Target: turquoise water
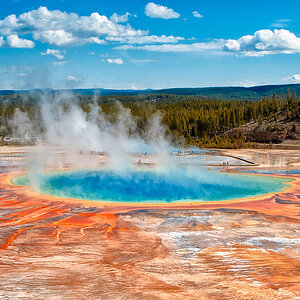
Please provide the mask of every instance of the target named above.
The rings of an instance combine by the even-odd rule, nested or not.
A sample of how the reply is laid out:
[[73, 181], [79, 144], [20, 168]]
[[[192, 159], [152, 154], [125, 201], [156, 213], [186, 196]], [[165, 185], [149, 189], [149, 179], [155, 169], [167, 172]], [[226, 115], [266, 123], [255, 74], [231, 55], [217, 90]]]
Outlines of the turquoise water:
[[[252, 197], [272, 192], [277, 192], [283, 189], [290, 180], [289, 179], [241, 174], [232, 174], [224, 172], [214, 171], [208, 171], [201, 168], [178, 168], [165, 172], [160, 172], [145, 170], [133, 170], [126, 173], [115, 173], [111, 171], [97, 170], [64, 171], [52, 173], [44, 173], [39, 176], [39, 188], [36, 190], [41, 193], [60, 197], [112, 202], [166, 203], [192, 201], [217, 201]], [[14, 179], [13, 183], [19, 185], [30, 185], [30, 180], [28, 176], [19, 176]]]

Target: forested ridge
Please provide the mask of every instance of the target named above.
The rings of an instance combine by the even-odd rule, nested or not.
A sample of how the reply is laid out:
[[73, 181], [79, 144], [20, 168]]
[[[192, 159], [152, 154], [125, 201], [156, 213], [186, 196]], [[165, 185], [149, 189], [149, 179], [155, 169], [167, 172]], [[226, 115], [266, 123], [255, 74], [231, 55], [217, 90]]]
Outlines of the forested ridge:
[[122, 90], [98, 88], [90, 89], [67, 89], [63, 90], [49, 89], [23, 90], [0, 90], [0, 95], [13, 95], [19, 94], [26, 95], [38, 92], [56, 94], [63, 92], [68, 92], [77, 95], [91, 95], [114, 96], [137, 95], [135, 96], [160, 94], [171, 95], [201, 96], [211, 97], [223, 100], [227, 99], [246, 100], [259, 100], [265, 97], [270, 96], [273, 94], [286, 94], [288, 90], [297, 94], [300, 94], [300, 84], [282, 84], [280, 85], [264, 85], [247, 87], [239, 86], [211, 87], [178, 88], [169, 88], [157, 90], [148, 89], [144, 90], [136, 90], [126, 89]]
[[[105, 114], [113, 116], [117, 109], [115, 102], [121, 102], [124, 107], [130, 109], [132, 114], [137, 121], [138, 130], [142, 133], [145, 129], [152, 114], [159, 111], [162, 116], [162, 120], [172, 137], [179, 140], [184, 140], [186, 144], [207, 147], [230, 148], [249, 147], [253, 146], [254, 139], [250, 140], [240, 131], [231, 132], [232, 130], [250, 122], [254, 122], [258, 124], [267, 123], [271, 124], [266, 130], [273, 133], [277, 131], [279, 133], [285, 130], [281, 125], [283, 120], [294, 123], [292, 130], [296, 131], [297, 125], [299, 123], [300, 109], [300, 98], [293, 92], [286, 95], [282, 94], [269, 96], [257, 101], [249, 100], [221, 100], [199, 96], [191, 96], [169, 95], [164, 94], [156, 95], [133, 95], [117, 96], [113, 97], [109, 96], [95, 96], [81, 95], [73, 96], [74, 100], [80, 105], [82, 109], [88, 112], [91, 103], [97, 103]], [[6, 95], [0, 97], [0, 105], [1, 135], [3, 136], [11, 134], [10, 121], [17, 107], [28, 114], [33, 121], [39, 122], [39, 109], [40, 95]], [[268, 142], [267, 134], [263, 142]]]

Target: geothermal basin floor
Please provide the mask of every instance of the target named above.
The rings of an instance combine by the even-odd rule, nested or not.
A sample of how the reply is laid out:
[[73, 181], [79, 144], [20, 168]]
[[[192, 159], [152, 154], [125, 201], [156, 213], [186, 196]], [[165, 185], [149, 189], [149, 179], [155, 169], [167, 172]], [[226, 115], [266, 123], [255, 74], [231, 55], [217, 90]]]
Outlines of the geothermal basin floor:
[[7, 180], [10, 175], [1, 175], [0, 185], [0, 298], [7, 299], [300, 299], [300, 194], [299, 175], [289, 175], [296, 179], [295, 184], [283, 192], [242, 201], [195, 205], [138, 207], [123, 205], [97, 205], [93, 202], [62, 200], [41, 195], [33, 195], [25, 187], [9, 185]]

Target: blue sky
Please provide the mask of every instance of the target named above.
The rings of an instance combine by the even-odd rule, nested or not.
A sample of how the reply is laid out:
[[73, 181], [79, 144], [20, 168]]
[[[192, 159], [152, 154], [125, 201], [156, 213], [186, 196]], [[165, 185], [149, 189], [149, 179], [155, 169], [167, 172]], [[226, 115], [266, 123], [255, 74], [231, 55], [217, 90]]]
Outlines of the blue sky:
[[280, 1], [228, 1], [222, 0], [208, 1], [180, 0], [148, 1], [100, 0], [72, 1], [68, 0], [44, 1], [21, 0], [9, 1], [0, 0], [0, 89], [61, 88], [91, 88], [95, 87], [108, 88], [129, 88], [138, 89], [151, 88], [242, 85], [247, 86], [265, 84], [290, 83], [300, 83], [300, 4], [298, 0]]

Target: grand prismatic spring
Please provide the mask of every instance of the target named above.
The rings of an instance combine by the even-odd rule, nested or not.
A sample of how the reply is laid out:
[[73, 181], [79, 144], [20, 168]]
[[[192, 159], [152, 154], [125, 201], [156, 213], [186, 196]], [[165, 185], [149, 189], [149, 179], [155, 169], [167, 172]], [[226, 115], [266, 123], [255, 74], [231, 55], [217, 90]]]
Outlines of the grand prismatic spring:
[[[74, 166], [67, 169], [53, 169], [33, 175], [15, 170], [15, 163], [22, 170], [21, 161], [25, 160], [26, 154], [6, 154], [6, 167], [12, 170], [1, 175], [1, 284], [0, 295], [15, 298], [65, 298], [80, 299], [87, 297], [91, 299], [105, 299], [109, 297], [123, 299], [124, 295], [130, 299], [217, 299], [294, 299], [300, 298], [299, 285], [300, 274], [299, 253], [299, 200], [300, 190], [297, 172], [290, 169], [288, 176], [277, 168], [279, 175], [249, 175], [244, 173], [253, 171], [268, 173], [264, 170], [239, 160], [224, 156], [186, 154], [170, 156], [170, 169], [156, 169], [152, 156], [139, 156], [133, 159], [134, 163], [129, 170], [109, 170], [100, 155], [101, 165], [98, 169], [81, 169]], [[228, 166], [220, 164], [224, 159], [230, 162]]]
[[[201, 167], [195, 168], [184, 168], [172, 169], [162, 173], [149, 170], [131, 170], [125, 173], [120, 174], [110, 171], [68, 171], [44, 174], [40, 175], [38, 191], [41, 193], [66, 198], [75, 198], [85, 200], [92, 200], [105, 202], [134, 203], [155, 203], [160, 204], [182, 202], [218, 201], [240, 199], [263, 195], [269, 193], [282, 191], [285, 186], [284, 183], [291, 181], [288, 179], [263, 176], [228, 174], [216, 171], [207, 171]], [[30, 185], [30, 178], [27, 176], [21, 176], [14, 179], [12, 182], [18, 185]]]

